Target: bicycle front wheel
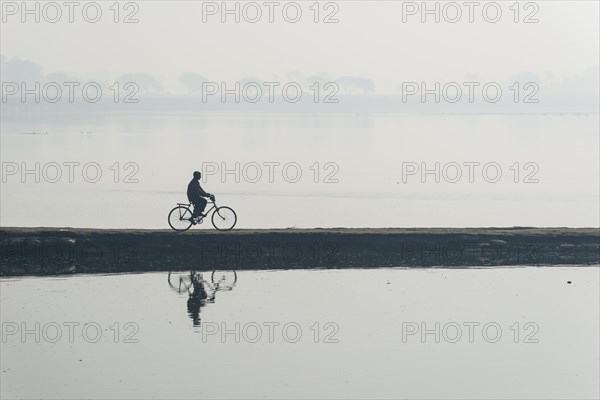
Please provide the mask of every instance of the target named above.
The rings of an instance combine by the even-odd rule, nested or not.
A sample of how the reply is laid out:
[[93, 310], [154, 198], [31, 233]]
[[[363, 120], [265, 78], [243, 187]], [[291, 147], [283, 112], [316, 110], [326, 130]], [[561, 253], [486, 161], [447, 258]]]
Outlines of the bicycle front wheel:
[[214, 287], [218, 290], [222, 290], [231, 291], [237, 282], [237, 275], [235, 270], [228, 270], [222, 271], [214, 270], [211, 275], [211, 280]]
[[223, 231], [227, 231], [232, 229], [235, 225], [237, 221], [237, 216], [234, 210], [229, 207], [223, 206], [224, 207], [219, 207], [213, 212], [212, 217], [212, 223], [214, 227], [218, 230]]
[[184, 206], [178, 206], [171, 210], [168, 217], [168, 221], [171, 228], [176, 231], [185, 231], [189, 229], [192, 225], [192, 223], [189, 219], [192, 217], [192, 213], [190, 209]]

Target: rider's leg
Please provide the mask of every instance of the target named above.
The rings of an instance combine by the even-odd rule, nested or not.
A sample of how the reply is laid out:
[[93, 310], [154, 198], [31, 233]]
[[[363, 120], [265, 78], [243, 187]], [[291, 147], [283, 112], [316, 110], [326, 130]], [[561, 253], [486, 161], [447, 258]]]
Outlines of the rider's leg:
[[192, 201], [194, 208], [192, 215], [192, 218], [196, 218], [200, 216], [203, 212], [207, 204], [207, 200], [204, 199], [204, 198], [200, 198], [193, 201]]
[[[203, 198], [200, 198], [195, 206], [195, 210], [194, 209], [195, 214], [197, 212], [197, 216], [198, 216], [203, 213], [207, 204], [207, 200]], [[197, 208], [199, 210], [197, 211], [196, 210]]]
[[199, 209], [196, 201], [192, 201], [193, 207], [192, 218], [198, 217], [197, 216], [198, 212], [198, 208]]

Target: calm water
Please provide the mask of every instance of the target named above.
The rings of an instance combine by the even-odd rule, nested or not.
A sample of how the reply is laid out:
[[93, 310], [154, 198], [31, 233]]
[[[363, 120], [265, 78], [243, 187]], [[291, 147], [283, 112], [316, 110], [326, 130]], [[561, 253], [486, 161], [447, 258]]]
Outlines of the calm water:
[[[169, 286], [166, 273], [1, 280], [2, 355], [1, 361], [2, 398], [258, 398], [599, 398], [599, 267], [403, 270], [399, 269], [322, 271], [232, 272], [203, 273], [207, 295], [194, 322], [194, 304], [188, 305], [188, 292], [180, 294]], [[223, 289], [212, 293], [213, 282]]]
[[[1, 217], [3, 226], [61, 226], [107, 228], [168, 228], [165, 217], [176, 202], [185, 201], [185, 189], [193, 170], [205, 170], [205, 189], [216, 194], [220, 203], [238, 210], [238, 228], [381, 227], [554, 226], [587, 227], [599, 225], [600, 140], [598, 115], [417, 115], [389, 114], [148, 114], [88, 116], [35, 118], [3, 120], [0, 138], [3, 172]], [[439, 162], [438, 183], [434, 173], [423, 175], [424, 169], [433, 170]], [[35, 173], [23, 174], [24, 167], [34, 171], [39, 162], [38, 184]], [[467, 163], [480, 163], [474, 166], [471, 183]], [[70, 183], [68, 163], [73, 163], [73, 175]], [[410, 166], [420, 168], [408, 176]], [[88, 163], [87, 176], [81, 171]], [[490, 163], [484, 177], [483, 166]]]

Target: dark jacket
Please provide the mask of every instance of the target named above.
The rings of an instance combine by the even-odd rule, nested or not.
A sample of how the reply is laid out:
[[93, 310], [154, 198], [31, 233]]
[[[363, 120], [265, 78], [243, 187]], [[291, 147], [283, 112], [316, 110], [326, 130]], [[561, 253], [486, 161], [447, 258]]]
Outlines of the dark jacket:
[[187, 192], [187, 196], [189, 201], [197, 200], [200, 197], [208, 197], [211, 195], [210, 194], [204, 191], [201, 187], [198, 180], [194, 179], [192, 179], [188, 185]]

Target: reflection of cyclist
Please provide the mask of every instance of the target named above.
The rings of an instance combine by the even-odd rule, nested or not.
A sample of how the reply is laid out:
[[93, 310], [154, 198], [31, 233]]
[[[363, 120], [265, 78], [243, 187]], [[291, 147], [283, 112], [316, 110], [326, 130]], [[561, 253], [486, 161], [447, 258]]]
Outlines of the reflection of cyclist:
[[198, 170], [193, 173], [193, 178], [188, 185], [187, 190], [187, 195], [188, 199], [194, 206], [194, 210], [190, 221], [195, 224], [194, 218], [200, 217], [200, 216], [204, 217], [203, 212], [207, 204], [205, 197], [213, 198], [213, 195], [207, 192], [202, 189], [199, 182], [201, 178], [201, 174]]
[[[187, 309], [189, 316], [192, 320], [195, 327], [200, 326], [200, 316], [201, 308], [210, 303], [214, 303], [217, 292], [222, 290], [229, 291], [233, 289], [237, 281], [237, 276], [235, 271], [214, 271], [212, 272], [210, 281], [204, 279], [202, 274], [192, 270], [187, 274], [181, 274], [169, 272], [168, 279], [169, 286], [179, 294], [188, 291]], [[215, 282], [215, 277], [218, 278]]]
[[189, 297], [187, 303], [187, 307], [189, 315], [193, 322], [194, 326], [200, 326], [200, 318], [199, 316], [201, 308], [206, 305], [207, 300], [211, 302], [214, 301], [214, 294], [209, 298], [207, 293], [204, 287], [205, 282], [201, 274], [194, 274], [192, 271], [192, 291], [190, 292], [188, 288]]

